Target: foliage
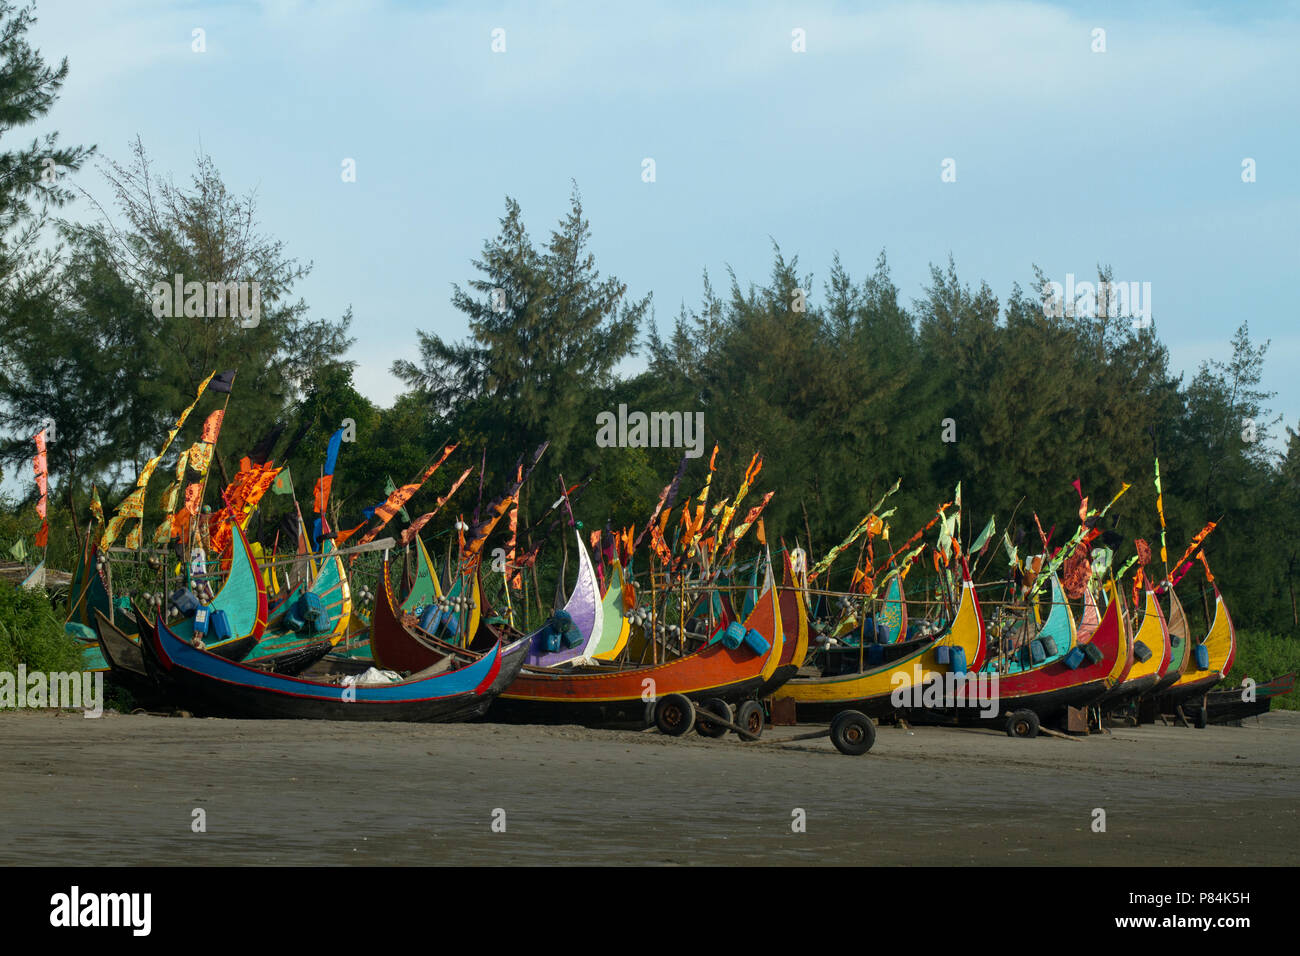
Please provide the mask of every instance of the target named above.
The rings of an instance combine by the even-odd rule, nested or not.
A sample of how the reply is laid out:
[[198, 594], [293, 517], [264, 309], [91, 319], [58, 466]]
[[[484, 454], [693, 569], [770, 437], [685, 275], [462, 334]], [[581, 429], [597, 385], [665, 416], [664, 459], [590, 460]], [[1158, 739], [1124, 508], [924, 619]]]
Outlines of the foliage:
[[0, 671], [14, 672], [19, 664], [25, 664], [29, 671], [56, 672], [66, 673], [81, 670], [81, 657], [76, 640], [65, 632], [62, 623], [53, 611], [47, 597], [39, 591], [31, 591], [0, 580]]
[[[1300, 640], [1275, 633], [1254, 629], [1237, 631], [1238, 647], [1233, 669], [1218, 689], [1226, 689], [1239, 686], [1244, 678], [1251, 677], [1259, 683], [1290, 673], [1300, 673]], [[1281, 709], [1300, 710], [1300, 687], [1287, 696], [1274, 698], [1273, 707]]]

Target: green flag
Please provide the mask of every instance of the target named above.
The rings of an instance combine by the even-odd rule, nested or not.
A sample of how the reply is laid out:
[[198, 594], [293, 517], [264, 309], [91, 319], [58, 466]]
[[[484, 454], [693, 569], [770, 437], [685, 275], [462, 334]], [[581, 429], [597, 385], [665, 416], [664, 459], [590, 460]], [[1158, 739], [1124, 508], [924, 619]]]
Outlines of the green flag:
[[970, 548], [971, 553], [975, 554], [979, 554], [986, 545], [991, 536], [995, 530], [995, 517], [990, 517], [989, 521]]
[[284, 466], [278, 473], [272, 485], [272, 489], [273, 494], [284, 495], [293, 495], [293, 489], [291, 475], [288, 466]]
[[23, 562], [27, 555], [27, 551], [24, 540], [20, 538], [15, 543], [10, 549], [10, 553], [16, 561]]
[[[390, 496], [398, 489], [390, 476], [386, 476], [386, 483], [385, 494]], [[403, 522], [409, 523], [411, 519], [405, 508], [401, 507], [398, 512]]]

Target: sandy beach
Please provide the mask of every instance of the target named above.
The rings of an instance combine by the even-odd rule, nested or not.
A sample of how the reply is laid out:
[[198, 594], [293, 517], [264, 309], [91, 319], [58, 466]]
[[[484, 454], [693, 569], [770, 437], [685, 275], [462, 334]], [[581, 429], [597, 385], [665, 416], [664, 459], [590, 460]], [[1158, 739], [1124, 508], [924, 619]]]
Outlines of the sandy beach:
[[[0, 863], [7, 865], [413, 864], [840, 864], [882, 866], [918, 864], [1293, 865], [1300, 859], [1300, 714], [1277, 712], [1239, 727], [1117, 729], [1074, 742], [1056, 739], [1015, 740], [987, 730], [881, 727], [874, 751], [856, 759], [838, 754], [825, 739], [777, 747], [646, 732], [561, 726], [363, 724], [249, 721], [18, 711], [0, 715]], [[811, 729], [769, 728], [765, 742]], [[1106, 832], [1093, 832], [1094, 807], [1106, 811]], [[791, 829], [797, 808], [806, 815], [806, 833]], [[195, 810], [203, 810], [207, 832], [194, 833]]]

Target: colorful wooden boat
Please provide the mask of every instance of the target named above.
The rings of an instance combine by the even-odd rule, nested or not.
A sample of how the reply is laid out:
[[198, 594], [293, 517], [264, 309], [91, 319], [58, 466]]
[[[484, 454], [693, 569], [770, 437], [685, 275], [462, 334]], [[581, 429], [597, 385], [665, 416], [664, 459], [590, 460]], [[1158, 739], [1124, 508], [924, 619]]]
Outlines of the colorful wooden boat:
[[[1171, 655], [1168, 626], [1154, 593], [1148, 585], [1145, 589], [1144, 612], [1133, 641], [1135, 659], [1126, 677], [1101, 700], [1103, 708], [1112, 709], [1130, 702], [1152, 690], [1169, 665]], [[1140, 659], [1143, 651], [1150, 656], [1144, 661]]]
[[1169, 637], [1170, 658], [1163, 673], [1146, 696], [1153, 698], [1159, 697], [1185, 674], [1192, 658], [1190, 636], [1190, 630], [1185, 611], [1171, 586], [1168, 590], [1169, 612], [1166, 620]]
[[844, 709], [854, 709], [876, 718], [896, 711], [893, 700], [896, 690], [901, 692], [953, 671], [953, 650], [958, 649], [965, 662], [962, 671], [978, 672], [983, 666], [986, 654], [986, 631], [967, 564], [963, 558], [960, 596], [950, 626], [938, 635], [916, 641], [877, 646], [896, 653], [893, 658], [857, 673], [817, 677], [796, 677], [775, 692], [775, 699], [794, 699], [799, 719], [830, 719]]
[[1119, 615], [1121, 634], [1120, 657], [1120, 667], [1111, 687], [1097, 699], [1096, 704], [1107, 710], [1113, 705], [1116, 693], [1128, 683], [1129, 677], [1136, 662], [1133, 617], [1121, 588], [1117, 587], [1112, 590], [1107, 590], [1108, 601], [1117, 601], [1119, 605]]
[[[231, 635], [229, 639], [213, 643], [208, 649], [219, 656], [241, 661], [259, 642], [265, 629], [267, 620], [267, 600], [260, 571], [252, 554], [246, 535], [237, 522], [232, 522], [233, 535], [230, 551], [229, 572], [222, 586], [213, 598], [209, 606], [213, 611], [220, 610], [225, 612]], [[177, 621], [171, 631], [180, 639], [190, 643], [196, 635], [194, 618], [186, 617]]]
[[[1032, 639], [1013, 653], [1004, 656], [990, 654], [983, 668], [986, 673], [1013, 674], [1042, 666], [1065, 657], [1081, 638], [1086, 639], [1094, 632], [1100, 619], [1096, 612], [1096, 603], [1090, 592], [1085, 599], [1085, 617], [1092, 617], [1091, 623], [1081, 630], [1077, 624], [1058, 576], [1052, 574], [1051, 579], [1051, 608], [1046, 619], [1042, 621]], [[1042, 660], [1035, 662], [1031, 650], [1032, 640], [1039, 640]]]
[[[260, 639], [242, 661], [251, 665], [269, 663], [282, 673], [285, 666], [298, 667], [301, 661], [306, 660], [304, 667], [320, 658], [345, 636], [352, 616], [351, 592], [345, 566], [333, 539], [323, 541], [318, 574], [304, 593], [313, 595], [320, 603], [326, 617], [324, 625], [310, 632], [293, 628], [290, 624], [292, 605], [281, 608], [268, 624]], [[322, 642], [327, 645], [324, 651], [319, 650]]]
[[[266, 616], [266, 599], [261, 577], [250, 547], [241, 530], [234, 542], [229, 572], [225, 581], [208, 606], [210, 611], [225, 611], [232, 635], [222, 640], [205, 640], [205, 648], [213, 653], [231, 660], [244, 660], [259, 642]], [[87, 594], [84, 608], [94, 623], [100, 615], [115, 625], [115, 630], [134, 643], [139, 643], [137, 618], [133, 613], [122, 618], [122, 609], [112, 609], [102, 576], [93, 560], [86, 574]], [[82, 669], [110, 673], [111, 665], [100, 644], [98, 633], [92, 625], [90, 632], [96, 638], [82, 647]], [[175, 630], [183, 639], [194, 640], [194, 620], [186, 617], [176, 623]]]
[[622, 654], [627, 643], [630, 631], [630, 626], [624, 601], [624, 578], [620, 562], [615, 558], [609, 565], [609, 574], [603, 599], [602, 631], [595, 642], [591, 655], [596, 661], [614, 661]]
[[659, 664], [621, 667], [607, 664], [585, 668], [525, 669], [495, 703], [490, 716], [510, 719], [545, 720], [570, 717], [608, 719], [618, 716], [642, 719], [647, 703], [677, 693], [697, 702], [715, 699], [731, 702], [750, 697], [772, 680], [783, 653], [784, 637], [776, 588], [768, 587], [743, 627], [758, 632], [768, 646], [760, 653], [746, 642], [733, 649], [719, 639], [687, 654]]
[[1106, 584], [1109, 602], [1095, 630], [1090, 634], [1081, 634], [1080, 645], [1091, 645], [1100, 653], [1095, 660], [1086, 656], [1080, 666], [1071, 669], [1065, 657], [1041, 666], [1000, 678], [998, 690], [1001, 716], [1017, 710], [1033, 710], [1041, 719], [1062, 712], [1067, 707], [1083, 707], [1095, 703], [1117, 684], [1128, 666], [1128, 641], [1123, 623], [1117, 589], [1113, 581]]
[[[379, 650], [378, 666], [401, 672], [419, 672], [445, 665], [449, 661], [462, 666], [480, 659], [485, 652], [472, 650], [440, 639], [420, 628], [412, 615], [401, 611], [393, 591], [386, 558], [381, 574], [381, 580], [371, 621], [371, 648]], [[507, 683], [515, 678], [526, 659], [534, 635], [514, 634], [495, 641], [488, 650], [499, 647], [503, 664], [501, 675], [492, 689], [494, 695], [504, 690]]]
[[[534, 635], [526, 663], [532, 667], [552, 667], [571, 662], [591, 659], [596, 645], [602, 636], [604, 625], [604, 606], [601, 599], [597, 578], [588, 550], [581, 538], [581, 534], [575, 529], [579, 558], [579, 571], [576, 584], [563, 609], [563, 617], [557, 615]], [[561, 620], [574, 628], [573, 646], [562, 646], [556, 650], [549, 649], [548, 645]]]
[[1208, 667], [1200, 668], [1195, 659], [1195, 648], [1189, 648], [1190, 661], [1184, 674], [1166, 690], [1164, 696], [1165, 704], [1170, 707], [1177, 706], [1192, 698], [1204, 695], [1229, 673], [1235, 659], [1236, 645], [1235, 629], [1216, 582], [1213, 586], [1215, 598], [1215, 616], [1207, 635], [1201, 643], [1206, 649]]
[[[760, 698], [767, 697], [795, 676], [807, 657], [809, 641], [809, 625], [806, 605], [802, 591], [797, 587], [790, 557], [787, 552], [784, 556], [783, 582], [778, 594], [778, 602], [783, 639], [782, 652], [771, 678], [755, 694]], [[770, 561], [767, 586], [771, 586]]]
[[1184, 712], [1189, 719], [1201, 726], [1227, 723], [1266, 713], [1270, 708], [1274, 698], [1292, 693], [1295, 687], [1296, 673], [1291, 673], [1256, 684], [1251, 695], [1242, 687], [1210, 692], [1203, 699], [1194, 697], [1183, 704]]
[[[485, 713], [499, 687], [514, 675], [504, 673], [499, 645], [477, 660], [458, 667], [452, 659], [394, 684], [350, 685], [279, 675], [224, 659], [195, 648], [175, 635], [159, 617], [146, 631], [144, 642], [146, 665], [174, 693], [178, 702], [195, 713], [230, 717], [325, 719], [329, 720], [445, 722], [472, 719]], [[510, 666], [522, 666], [522, 654]]]
[[[135, 626], [136, 617], [122, 610], [112, 621], [100, 610], [95, 610], [95, 628], [98, 638], [100, 652], [106, 664], [107, 679], [127, 690], [138, 702], [147, 702], [160, 697], [159, 688], [145, 666], [139, 642], [138, 630]], [[128, 624], [131, 629], [129, 633], [118, 625], [123, 623]]]

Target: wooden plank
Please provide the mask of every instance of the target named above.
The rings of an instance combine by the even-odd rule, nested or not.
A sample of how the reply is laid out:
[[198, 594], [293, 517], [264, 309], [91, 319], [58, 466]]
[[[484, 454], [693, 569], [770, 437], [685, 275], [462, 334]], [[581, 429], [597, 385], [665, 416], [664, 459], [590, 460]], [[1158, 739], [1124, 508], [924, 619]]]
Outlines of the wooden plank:
[[1047, 735], [1052, 737], [1071, 741], [1072, 742], [1081, 742], [1079, 738], [1054, 730], [1040, 726], [1039, 733]]

